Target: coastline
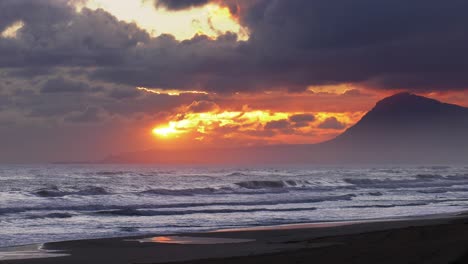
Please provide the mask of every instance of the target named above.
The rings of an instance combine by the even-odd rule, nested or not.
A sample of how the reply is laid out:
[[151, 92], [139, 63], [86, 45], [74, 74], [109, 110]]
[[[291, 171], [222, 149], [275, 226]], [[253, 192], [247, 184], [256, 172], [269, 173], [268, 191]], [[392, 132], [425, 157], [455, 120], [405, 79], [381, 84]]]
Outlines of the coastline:
[[[150, 235], [134, 237], [68, 241], [44, 243], [42, 249], [34, 252], [44, 258], [12, 259], [2, 259], [0, 254], [0, 263], [30, 263], [35, 264], [78, 263], [234, 263], [309, 263], [314, 260], [320, 263], [462, 263], [468, 252], [468, 213], [458, 213], [399, 219], [380, 219], [365, 221], [336, 222], [286, 225], [267, 227], [246, 228], [231, 230], [217, 230], [213, 232], [177, 234], [169, 236]], [[18, 251], [13, 247], [7, 250], [21, 256], [26, 257], [32, 252]]]

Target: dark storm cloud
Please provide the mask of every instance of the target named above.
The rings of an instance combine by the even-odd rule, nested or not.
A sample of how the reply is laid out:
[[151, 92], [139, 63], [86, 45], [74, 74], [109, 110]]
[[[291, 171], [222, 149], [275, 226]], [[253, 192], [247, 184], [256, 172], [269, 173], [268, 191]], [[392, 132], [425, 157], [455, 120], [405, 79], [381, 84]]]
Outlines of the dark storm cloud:
[[1, 55], [0, 67], [29, 67], [80, 66], [104, 66], [115, 65], [122, 61], [122, 57], [126, 50], [135, 46], [139, 43], [148, 40], [149, 36], [135, 25], [118, 21], [115, 17], [102, 10], [92, 11], [84, 8], [81, 13], [76, 13], [73, 7], [68, 5], [62, 0], [39, 0], [35, 1], [19, 0], [2, 0], [0, 4], [0, 27], [2, 31], [13, 23], [21, 20], [25, 25], [17, 32], [17, 38], [11, 39], [0, 38], [0, 57]]
[[[437, 81], [439, 89], [459, 88], [466, 87], [468, 83], [462, 72], [467, 72], [467, 52], [462, 49], [468, 42], [468, 36], [464, 33], [464, 26], [468, 21], [468, 17], [464, 15], [468, 9], [468, 2], [459, 0], [446, 2], [432, 0], [426, 1], [406, 0], [388, 1], [359, 0], [355, 1], [338, 0], [310, 1], [290, 0], [292, 1], [258, 1], [243, 18], [243, 22], [247, 24], [253, 31], [252, 45], [258, 48], [264, 47], [262, 52], [270, 55], [274, 60], [266, 62], [263, 68], [268, 69], [275, 65], [281, 65], [290, 73], [284, 77], [294, 83], [296, 79], [311, 83], [318, 82], [362, 82], [373, 81], [374, 87], [393, 88], [409, 88], [422, 89], [432, 81]], [[383, 77], [390, 79], [392, 83], [379, 80]], [[437, 89], [435, 85], [426, 89]], [[458, 75], [457, 81], [450, 81]], [[429, 75], [437, 73], [434, 77]]]
[[394, 89], [431, 90], [464, 89], [468, 86], [468, 53], [465, 48], [468, 40], [464, 25], [468, 24], [468, 2], [457, 0], [445, 2], [433, 0], [425, 1], [411, 0], [382, 1], [364, 0], [351, 1], [343, 0], [319, 0], [315, 1], [295, 0], [281, 1], [258, 0], [247, 3], [241, 2], [240, 22], [249, 28], [251, 36], [247, 42], [237, 42], [234, 35], [228, 34], [216, 40], [198, 36], [191, 40], [179, 42], [169, 36], [164, 36], [150, 40], [145, 45], [132, 49], [124, 63], [133, 67], [114, 67], [96, 70], [92, 78], [145, 86], [181, 88], [196, 88], [220, 92], [247, 91], [280, 88], [286, 88], [292, 91], [300, 91], [311, 85], [345, 83], [359, 83], [373, 88]]
[[169, 10], [181, 10], [193, 7], [200, 6], [204, 5], [210, 2], [210, 0], [156, 0], [155, 2], [155, 6], [158, 7], [163, 7]]
[[[135, 25], [124, 23], [102, 10], [93, 11], [86, 9], [77, 14], [65, 1], [55, 0], [2, 0], [0, 4], [0, 30], [21, 19], [26, 24], [20, 31], [17, 39], [0, 39], [0, 66], [23, 68], [36, 65], [44, 68], [60, 66], [90, 67], [90, 78], [126, 85], [178, 89], [200, 89], [218, 92], [248, 91], [279, 88], [286, 88], [292, 91], [301, 91], [310, 85], [344, 83], [359, 83], [373, 88], [423, 90], [463, 89], [468, 87], [468, 36], [465, 32], [465, 26], [468, 22], [468, 2], [459, 0], [445, 1], [400, 0], [390, 1], [358, 0], [311, 0], [260, 0], [239, 2], [238, 20], [251, 31], [250, 40], [239, 43], [235, 35], [229, 33], [215, 40], [201, 36], [180, 42], [169, 35], [151, 38]], [[189, 1], [165, 0], [158, 3], [177, 9], [204, 4], [209, 1]], [[220, 0], [214, 2], [237, 7], [231, 0]]]

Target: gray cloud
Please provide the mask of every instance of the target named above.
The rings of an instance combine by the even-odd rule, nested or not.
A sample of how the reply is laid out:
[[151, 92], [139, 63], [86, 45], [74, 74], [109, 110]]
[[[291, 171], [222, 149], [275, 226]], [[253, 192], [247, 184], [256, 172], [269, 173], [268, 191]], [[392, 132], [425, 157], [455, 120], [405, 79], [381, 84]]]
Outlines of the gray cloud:
[[[62, 66], [89, 67], [89, 78], [128, 85], [186, 89], [193, 88], [221, 92], [249, 91], [267, 89], [286, 88], [292, 91], [300, 91], [311, 85], [341, 83], [358, 83], [372, 88], [422, 90], [465, 89], [468, 85], [468, 53], [465, 48], [468, 43], [468, 38], [464, 26], [467, 22], [468, 2], [456, 0], [447, 2], [414, 0], [408, 1], [401, 0], [382, 2], [367, 0], [348, 1], [344, 0], [325, 1], [285, 0], [274, 1], [260, 0], [239, 3], [242, 11], [238, 13], [239, 21], [251, 31], [251, 38], [245, 42], [238, 42], [235, 35], [229, 33], [215, 40], [200, 36], [180, 42], [168, 35], [153, 38], [133, 24], [124, 23], [102, 10], [93, 11], [86, 9], [77, 14], [65, 1], [40, 0], [36, 1], [16, 0], [3, 0], [0, 4], [0, 28], [4, 28], [16, 20], [23, 20], [25, 25], [16, 39], [0, 39], [1, 66], [32, 67], [36, 65], [44, 68]], [[208, 1], [196, 1], [164, 0], [157, 2], [175, 9], [204, 4]], [[233, 1], [216, 1], [236, 8]]]
[[284, 129], [289, 128], [290, 124], [288, 121], [289, 120], [283, 119], [285, 120], [272, 121], [267, 123], [264, 128], [267, 130], [280, 129]]
[[134, 24], [129, 24], [119, 21], [113, 16], [102, 10], [92, 11], [84, 8], [79, 14], [64, 1], [42, 0], [33, 1], [19, 0], [5, 0], [0, 3], [0, 28], [5, 28], [15, 21], [24, 21], [24, 26], [17, 34], [17, 38], [13, 39], [0, 38], [0, 53], [2, 57], [0, 67], [43, 67], [41, 68], [60, 66], [104, 66], [115, 65], [122, 61], [122, 56], [125, 50], [135, 46], [140, 42], [146, 41], [149, 37], [147, 33], [140, 29]]
[[312, 121], [313, 122], [315, 120], [315, 116], [311, 114], [298, 114], [289, 117], [289, 121], [291, 121], [292, 122], [294, 127], [299, 128], [304, 127], [308, 127]]
[[324, 129], [329, 129], [340, 130], [346, 128], [346, 124], [342, 123], [334, 117], [329, 117], [320, 124], [319, 123], [318, 127]]
[[77, 113], [75, 113], [65, 119], [65, 121], [81, 123], [96, 122], [100, 120], [101, 109], [100, 109], [96, 107], [88, 107], [85, 111]]
[[200, 37], [187, 41], [179, 42], [168, 36], [153, 39], [143, 46], [135, 48], [126, 58], [126, 64], [135, 64], [140, 67], [110, 68], [100, 69], [92, 76], [97, 79], [113, 80], [133, 85], [186, 88], [192, 87], [220, 92], [247, 91], [280, 88], [287, 88], [294, 91], [304, 90], [309, 85], [344, 83], [356, 83], [374, 88], [391, 89], [432, 90], [465, 89], [468, 85], [468, 54], [464, 48], [468, 43], [468, 38], [462, 25], [468, 23], [468, 18], [464, 15], [468, 8], [468, 3], [461, 1], [440, 2], [435, 0], [423, 1], [407, 1], [399, 0], [382, 3], [369, 0], [361, 0], [351, 3], [345, 0], [321, 1], [309, 1], [301, 0], [279, 1], [257, 0], [247, 5], [239, 15], [240, 21], [251, 30], [251, 39], [246, 42], [237, 42], [235, 36], [228, 34], [216, 40]]
[[81, 93], [93, 91], [98, 91], [102, 88], [97, 88], [91, 87], [87, 84], [83, 82], [81, 82], [69, 80], [59, 77], [60, 78], [49, 79], [51, 80], [46, 81], [42, 87], [41, 92], [44, 93]]

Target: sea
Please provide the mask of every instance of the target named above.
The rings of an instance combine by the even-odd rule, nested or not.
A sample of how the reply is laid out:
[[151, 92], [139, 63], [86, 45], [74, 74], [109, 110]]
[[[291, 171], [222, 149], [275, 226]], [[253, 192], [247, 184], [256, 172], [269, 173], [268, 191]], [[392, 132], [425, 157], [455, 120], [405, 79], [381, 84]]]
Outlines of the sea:
[[458, 166], [356, 167], [317, 167], [311, 166], [277, 167], [176, 167], [141, 165], [61, 165], [0, 165], [0, 247], [69, 240], [154, 234], [163, 234], [288, 224], [408, 217], [447, 213], [465, 212], [468, 205], [468, 167]]

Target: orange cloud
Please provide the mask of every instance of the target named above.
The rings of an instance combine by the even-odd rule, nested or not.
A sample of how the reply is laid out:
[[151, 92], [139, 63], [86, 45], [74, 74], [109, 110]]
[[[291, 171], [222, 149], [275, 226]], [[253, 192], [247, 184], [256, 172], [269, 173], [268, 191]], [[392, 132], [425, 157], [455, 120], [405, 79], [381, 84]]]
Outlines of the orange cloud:
[[202, 91], [189, 91], [175, 90], [167, 91], [155, 89], [139, 88], [148, 97], [157, 97], [161, 95], [171, 93], [174, 100], [179, 100], [180, 104], [156, 116], [152, 116], [152, 124], [148, 124], [147, 134], [158, 148], [185, 148], [213, 146], [218, 147], [282, 144], [302, 144], [317, 143], [332, 139], [354, 124], [381, 99], [388, 94], [351, 86], [338, 86], [333, 92], [308, 90], [303, 92], [293, 93], [286, 91], [256, 92], [243, 92], [224, 94], [209, 93]]
[[[167, 122], [156, 125], [152, 131], [157, 138], [167, 140], [178, 140], [182, 142], [197, 141], [206, 144], [216, 144], [221, 142], [225, 144], [267, 144], [290, 143], [315, 143], [332, 138], [349, 126], [353, 124], [363, 116], [364, 112], [347, 112], [341, 113], [319, 112], [293, 112], [245, 109], [240, 111], [228, 110], [222, 110], [218, 105], [208, 102], [195, 102], [190, 105], [177, 109], [181, 111], [169, 117]], [[332, 130], [320, 127], [329, 120], [333, 120], [342, 125]]]

